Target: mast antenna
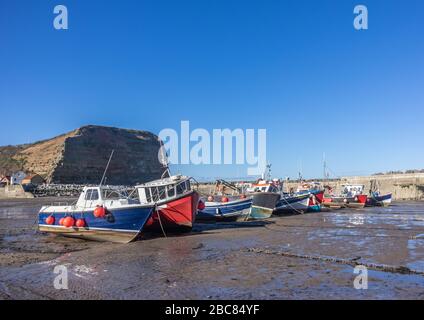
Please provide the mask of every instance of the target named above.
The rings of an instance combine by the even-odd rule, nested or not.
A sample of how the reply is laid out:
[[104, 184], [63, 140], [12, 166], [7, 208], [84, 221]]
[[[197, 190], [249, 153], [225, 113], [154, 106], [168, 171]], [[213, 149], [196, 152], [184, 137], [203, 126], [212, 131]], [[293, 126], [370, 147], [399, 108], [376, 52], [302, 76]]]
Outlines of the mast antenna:
[[106, 174], [110, 164], [112, 158], [114, 153], [114, 151], [113, 149], [110, 155], [109, 159], [104, 172], [101, 180], [99, 185], [100, 187], [103, 183], [105, 179]]

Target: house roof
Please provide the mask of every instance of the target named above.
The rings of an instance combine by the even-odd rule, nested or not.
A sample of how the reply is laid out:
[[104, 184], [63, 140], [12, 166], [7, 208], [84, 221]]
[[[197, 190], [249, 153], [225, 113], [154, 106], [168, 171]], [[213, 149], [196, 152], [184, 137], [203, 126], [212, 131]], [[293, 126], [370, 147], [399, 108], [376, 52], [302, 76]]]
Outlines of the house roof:
[[32, 175], [28, 175], [22, 180], [30, 180], [34, 178], [35, 177], [39, 177], [43, 179], [44, 180], [39, 174], [30, 174]]

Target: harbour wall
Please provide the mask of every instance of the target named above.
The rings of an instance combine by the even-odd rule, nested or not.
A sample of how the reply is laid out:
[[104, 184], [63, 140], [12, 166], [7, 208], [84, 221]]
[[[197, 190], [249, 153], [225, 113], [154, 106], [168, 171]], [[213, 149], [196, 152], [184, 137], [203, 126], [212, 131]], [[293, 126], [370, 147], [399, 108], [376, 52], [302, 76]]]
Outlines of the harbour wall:
[[[342, 189], [342, 185], [347, 184], [359, 184], [365, 186], [364, 193], [368, 193], [370, 189], [372, 180], [376, 180], [381, 193], [392, 193], [393, 200], [424, 200], [424, 173], [414, 173], [408, 174], [389, 174], [365, 176], [353, 176], [327, 180], [324, 181], [319, 179], [309, 180], [319, 182], [332, 188], [337, 195]], [[215, 185], [214, 183], [201, 183], [198, 190], [204, 195], [208, 195], [213, 193]], [[292, 180], [294, 181], [284, 181], [284, 191], [289, 192], [291, 189], [296, 190], [299, 184], [299, 181]], [[228, 189], [226, 191], [227, 194], [232, 194], [232, 190]]]
[[[342, 185], [347, 184], [355, 184], [366, 185], [364, 190], [367, 194], [370, 189], [372, 180], [376, 180], [378, 184], [381, 193], [392, 193], [393, 200], [424, 200], [424, 173], [412, 173], [410, 174], [396, 174], [364, 176], [360, 176], [342, 177], [338, 179], [322, 182], [326, 185], [328, 185], [334, 189], [336, 193], [342, 190]], [[286, 182], [285, 187], [286, 191], [292, 188], [296, 189], [298, 185], [298, 182]]]
[[0, 199], [17, 198], [34, 198], [34, 197], [31, 193], [27, 192], [26, 193], [21, 185], [8, 185], [10, 186], [0, 187]]

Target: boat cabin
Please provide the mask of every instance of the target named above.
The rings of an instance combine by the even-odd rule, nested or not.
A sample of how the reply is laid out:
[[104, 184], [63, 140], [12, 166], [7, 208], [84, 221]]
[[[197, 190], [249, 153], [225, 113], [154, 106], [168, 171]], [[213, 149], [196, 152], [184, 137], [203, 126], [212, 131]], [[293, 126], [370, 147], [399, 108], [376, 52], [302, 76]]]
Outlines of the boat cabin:
[[278, 193], [280, 192], [282, 188], [282, 184], [278, 180], [268, 181], [264, 180], [260, 180], [256, 183], [254, 185], [253, 183], [251, 187], [247, 189], [247, 192], [251, 193], [260, 192], [267, 192]]
[[352, 197], [363, 194], [364, 189], [364, 185], [342, 185], [342, 194], [345, 195]]
[[82, 191], [76, 204], [77, 207], [90, 208], [103, 205], [108, 206], [113, 206], [113, 203], [120, 204], [128, 204], [129, 202], [128, 198], [123, 195], [119, 190], [104, 186], [98, 186], [96, 187], [84, 187]]
[[138, 192], [140, 204], [155, 204], [169, 201], [170, 200], [181, 197], [191, 192], [191, 183], [190, 181], [191, 177], [179, 175], [153, 181], [143, 184], [136, 186]]

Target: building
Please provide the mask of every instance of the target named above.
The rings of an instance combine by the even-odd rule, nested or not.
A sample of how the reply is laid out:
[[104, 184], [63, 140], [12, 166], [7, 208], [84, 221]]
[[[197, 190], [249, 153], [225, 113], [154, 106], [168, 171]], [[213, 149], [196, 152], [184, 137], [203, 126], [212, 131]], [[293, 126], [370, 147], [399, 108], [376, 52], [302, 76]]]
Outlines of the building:
[[24, 185], [30, 185], [28, 184], [35, 185], [39, 185], [44, 183], [45, 181], [41, 176], [37, 174], [32, 174], [34, 175], [27, 175], [23, 180], [22, 178], [21, 184]]
[[13, 185], [18, 185], [22, 184], [22, 180], [28, 175], [26, 173], [22, 171], [15, 172], [17, 173], [12, 174], [10, 184]]
[[11, 184], [11, 177], [9, 176], [1, 176], [0, 179], [0, 187], [3, 187]]

